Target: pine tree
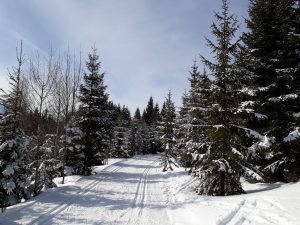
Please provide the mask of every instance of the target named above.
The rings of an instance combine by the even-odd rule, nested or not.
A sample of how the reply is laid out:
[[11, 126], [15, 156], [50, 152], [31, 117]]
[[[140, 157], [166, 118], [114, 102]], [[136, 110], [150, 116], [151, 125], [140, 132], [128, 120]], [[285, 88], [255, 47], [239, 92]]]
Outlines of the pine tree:
[[143, 140], [144, 144], [146, 147], [143, 152], [143, 154], [155, 154], [160, 150], [161, 146], [158, 133], [157, 124], [159, 120], [160, 115], [159, 114], [159, 109], [158, 104], [154, 107], [153, 99], [154, 98], [150, 97], [146, 108], [143, 113], [142, 117], [145, 123], [146, 127], [142, 126], [141, 132], [142, 136], [146, 139]]
[[177, 159], [177, 154], [175, 151], [175, 142], [176, 144], [175, 135], [175, 131], [176, 127], [175, 126], [176, 114], [174, 102], [172, 101], [171, 97], [172, 95], [170, 90], [165, 101], [165, 112], [163, 116], [162, 115], [162, 120], [159, 127], [160, 127], [161, 138], [163, 146], [164, 151], [161, 158], [163, 165], [163, 171], [172, 170], [173, 170], [172, 165], [177, 165], [176, 161]]
[[79, 95], [80, 105], [78, 113], [80, 119], [79, 126], [84, 135], [83, 139], [85, 162], [87, 167], [104, 164], [108, 154], [108, 150], [110, 146], [110, 141], [112, 129], [112, 123], [110, 115], [111, 111], [109, 107], [108, 96], [106, 92], [106, 87], [104, 84], [104, 73], [100, 73], [101, 65], [97, 54], [97, 50], [93, 48], [91, 53], [88, 55], [89, 59], [86, 64], [88, 72], [84, 76], [84, 84], [80, 88], [80, 97]]
[[53, 134], [48, 134], [44, 143], [41, 147], [42, 156], [41, 159], [41, 163], [39, 169], [41, 185], [42, 186], [42, 190], [46, 190], [50, 188], [53, 188], [57, 186], [54, 182], [53, 180], [54, 178], [59, 176], [60, 175], [59, 170], [61, 166], [60, 162], [59, 160], [55, 158], [55, 143], [54, 145], [55, 139], [55, 135]]
[[145, 133], [141, 130], [143, 130], [145, 126], [143, 121], [141, 115], [139, 108], [137, 108], [134, 115], [131, 125], [130, 130], [129, 143], [130, 155], [133, 156], [137, 154], [140, 154], [146, 150], [144, 150], [146, 147], [143, 138], [144, 138], [142, 134]]
[[247, 101], [252, 103], [248, 108], [252, 115], [249, 119], [248, 123], [251, 129], [256, 129], [265, 138], [261, 142], [254, 145], [253, 149], [260, 157], [259, 165], [271, 181], [286, 181], [297, 180], [300, 174], [299, 162], [300, 154], [298, 141], [300, 137], [292, 137], [299, 132], [299, 117], [295, 116], [300, 111], [299, 100], [299, 83], [300, 78], [299, 59], [299, 2], [290, 0], [279, 0], [273, 1], [252, 0], [249, 10], [250, 17], [247, 23], [249, 31], [243, 37], [247, 54], [245, 58], [244, 67], [251, 76], [251, 84], [248, 90], [250, 94]]
[[183, 154], [186, 159], [194, 159], [190, 162], [185, 162], [194, 167], [197, 167], [199, 154], [203, 154], [202, 150], [204, 143], [208, 142], [207, 137], [205, 133], [205, 127], [208, 122], [207, 116], [204, 114], [210, 109], [206, 108], [210, 105], [211, 86], [211, 82], [208, 77], [205, 70], [202, 74], [198, 71], [198, 67], [195, 61], [191, 69], [189, 81], [190, 83], [190, 90], [186, 98], [185, 107], [186, 113], [185, 117], [186, 141], [184, 148], [186, 149]]
[[22, 198], [26, 198], [30, 197], [28, 191], [28, 170], [27, 166], [28, 162], [28, 139], [23, 132], [21, 128], [22, 106], [23, 95], [21, 86], [22, 80], [22, 66], [24, 62], [22, 51], [22, 41], [19, 52], [17, 48], [17, 58], [18, 64], [9, 75], [9, 81], [10, 89], [8, 93], [3, 92], [1, 99], [1, 104], [4, 108], [4, 112], [1, 118], [0, 125], [0, 157], [1, 161], [0, 166], [0, 204], [3, 213], [5, 207], [16, 203], [20, 202]]
[[141, 114], [139, 108], [137, 108], [134, 116], [134, 119], [141, 120]]
[[154, 116], [154, 122], [156, 123], [160, 121], [161, 119], [160, 111], [158, 103], [156, 103], [154, 109], [154, 114], [153, 112]]
[[235, 132], [235, 122], [234, 113], [237, 109], [238, 103], [236, 96], [237, 87], [236, 86], [237, 75], [235, 69], [235, 56], [238, 44], [233, 39], [238, 28], [237, 21], [234, 15], [229, 15], [228, 0], [222, 0], [222, 12], [214, 14], [218, 24], [213, 23], [212, 28], [212, 32], [216, 40], [216, 44], [207, 39], [208, 44], [214, 54], [215, 62], [211, 62], [203, 57], [201, 58], [205, 64], [209, 68], [214, 79], [211, 89], [211, 98], [210, 103], [205, 114], [206, 126], [204, 126], [207, 140], [202, 145], [203, 149], [198, 160], [198, 167], [192, 174], [198, 178], [196, 185], [196, 193], [207, 195], [218, 195], [222, 196], [226, 195], [239, 194], [244, 192], [240, 183], [241, 169], [240, 163], [243, 159], [242, 150], [239, 139], [238, 132]]
[[186, 147], [188, 130], [188, 109], [187, 105], [188, 99], [188, 93], [185, 91], [182, 97], [182, 106], [180, 107], [179, 114], [176, 121], [177, 127], [175, 132], [176, 134], [176, 151], [178, 152], [179, 156], [179, 161], [180, 165], [186, 168], [191, 167], [192, 162], [193, 160], [192, 155], [188, 152]]
[[117, 109], [118, 113], [117, 114], [116, 124], [114, 128], [114, 135], [113, 142], [112, 157], [121, 158], [123, 158], [130, 157], [129, 142], [130, 129], [131, 119], [130, 112], [127, 107], [123, 106], [122, 110], [120, 106]]
[[166, 106], [165, 105], [165, 101], [162, 106], [161, 113], [160, 112], [161, 117], [165, 114]]
[[87, 166], [89, 165], [85, 162], [86, 158], [84, 154], [84, 150], [83, 139], [84, 135], [79, 126], [77, 121], [77, 117], [75, 116], [69, 123], [66, 129], [67, 139], [66, 137], [67, 143], [67, 150], [69, 153], [68, 160], [66, 161], [66, 165], [72, 168], [74, 174], [81, 175], [87, 175], [91, 174], [91, 168]]
[[154, 106], [153, 99], [151, 96], [148, 102], [147, 106], [143, 114], [143, 118], [147, 125], [149, 126], [153, 124], [154, 120]]

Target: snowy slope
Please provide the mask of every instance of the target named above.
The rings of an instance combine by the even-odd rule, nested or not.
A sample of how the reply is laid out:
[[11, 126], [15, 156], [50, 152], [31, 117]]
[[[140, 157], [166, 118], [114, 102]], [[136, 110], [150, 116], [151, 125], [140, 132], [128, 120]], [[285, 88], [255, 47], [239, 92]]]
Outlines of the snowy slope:
[[202, 225], [289, 225], [295, 225], [300, 224], [300, 184], [276, 184], [272, 185], [258, 184], [254, 185], [245, 183], [245, 188], [250, 193], [245, 195], [226, 197], [205, 197], [196, 195], [192, 190], [192, 179], [181, 168], [171, 173], [162, 173], [157, 156], [150, 155], [123, 160], [118, 160], [106, 167], [95, 167], [97, 174], [89, 177], [71, 176], [67, 178], [67, 184], [46, 192], [27, 202], [8, 208], [6, 212], [0, 216], [0, 225], [30, 224], [122, 224], [133, 225], [137, 224], [146, 225]]
[[193, 180], [181, 168], [178, 171], [168, 174], [168, 184], [165, 188], [166, 195], [169, 196], [168, 210], [171, 223], [175, 225], [263, 225], [300, 225], [300, 183], [290, 184], [251, 184], [244, 182], [243, 186], [247, 194], [235, 196], [221, 197], [197, 196], [192, 192], [193, 186]]

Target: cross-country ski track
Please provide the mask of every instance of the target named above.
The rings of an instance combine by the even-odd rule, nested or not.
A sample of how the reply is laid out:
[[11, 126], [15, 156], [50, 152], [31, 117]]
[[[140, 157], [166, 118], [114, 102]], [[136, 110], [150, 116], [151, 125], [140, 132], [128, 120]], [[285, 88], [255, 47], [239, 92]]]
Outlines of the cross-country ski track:
[[[157, 155], [138, 156], [130, 159], [115, 160], [113, 164], [95, 168], [96, 174], [91, 176], [73, 176], [67, 177], [67, 183], [54, 189], [48, 190], [37, 197], [26, 202], [8, 208], [6, 212], [0, 215], [0, 225], [7, 225], [26, 224], [35, 225], [70, 224], [75, 225], [79, 224], [108, 225], [118, 224], [127, 225], [227, 225], [300, 225], [297, 217], [300, 213], [299, 198], [300, 187], [299, 183], [286, 185], [280, 184], [271, 185], [259, 184], [246, 184], [246, 189], [249, 189], [249, 194], [237, 196], [223, 197], [217, 197], [197, 196], [192, 189], [192, 178], [182, 169], [177, 169], [173, 172], [163, 173], [158, 154]], [[296, 197], [288, 197], [293, 191]]]

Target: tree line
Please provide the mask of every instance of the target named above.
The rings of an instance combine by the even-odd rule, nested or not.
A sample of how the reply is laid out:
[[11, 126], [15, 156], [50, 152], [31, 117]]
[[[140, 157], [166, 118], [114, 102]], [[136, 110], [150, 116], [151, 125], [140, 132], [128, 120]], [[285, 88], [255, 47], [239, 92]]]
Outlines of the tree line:
[[[203, 67], [202, 72], [196, 62], [192, 66], [189, 79], [190, 89], [182, 96], [183, 104], [176, 119], [170, 117], [168, 121], [173, 138], [169, 139], [164, 156], [166, 166], [171, 161], [189, 168], [189, 172], [195, 179], [195, 190], [198, 194], [209, 195], [228, 195], [245, 193], [240, 182], [242, 177], [252, 182], [294, 182], [299, 180], [300, 174], [300, 81], [300, 6], [299, 1], [291, 0], [250, 0], [249, 17], [246, 21], [247, 29], [240, 37], [236, 35], [239, 28], [237, 17], [229, 13], [229, 0], [222, 0], [222, 10], [216, 14], [211, 29], [214, 39], [206, 39], [207, 43], [211, 50], [213, 61], [201, 55], [199, 61]], [[172, 140], [176, 140], [175, 145]]]
[[76, 174], [81, 175], [91, 175], [93, 166], [106, 164], [108, 159], [113, 157], [122, 158], [132, 157], [137, 154], [153, 154], [163, 150], [159, 134], [156, 129], [163, 113], [160, 109], [158, 103], [154, 104], [152, 96], [142, 114], [138, 108], [132, 118], [128, 106], [117, 104], [109, 99], [99, 56], [96, 49], [92, 48], [84, 67], [81, 53], [72, 55], [68, 51], [61, 55], [56, 56], [50, 48], [49, 55], [37, 54], [28, 59], [24, 58], [22, 41], [20, 47], [16, 48], [17, 58], [17, 65], [8, 73], [9, 87], [7, 91], [2, 90], [1, 100], [2, 112], [0, 116], [0, 204], [3, 211], [6, 207], [38, 195], [46, 189], [55, 187], [54, 177], [62, 177], [63, 184], [66, 175]]

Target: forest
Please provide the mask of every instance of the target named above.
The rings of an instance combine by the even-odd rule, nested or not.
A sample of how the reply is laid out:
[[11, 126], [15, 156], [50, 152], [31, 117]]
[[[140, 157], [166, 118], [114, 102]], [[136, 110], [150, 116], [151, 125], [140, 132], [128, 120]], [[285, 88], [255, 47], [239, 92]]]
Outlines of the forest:
[[[211, 27], [212, 39], [201, 39], [211, 49], [211, 55], [200, 55], [191, 65], [190, 71], [185, 74], [190, 84], [182, 95], [182, 104], [176, 107], [172, 95], [172, 90], [166, 90], [165, 102], [161, 105], [155, 102], [155, 96], [149, 97], [144, 109], [137, 108], [135, 112], [131, 112], [127, 106], [112, 101], [108, 92], [100, 54], [96, 47], [92, 47], [88, 56], [67, 51], [59, 54], [50, 49], [48, 55], [38, 52], [30, 56], [24, 56], [22, 40], [16, 51], [16, 63], [8, 72], [9, 88], [1, 91], [0, 146], [0, 204], [3, 212], [6, 207], [22, 202], [38, 195], [48, 189], [57, 187], [52, 179], [72, 175], [81, 175], [88, 176], [93, 174], [92, 166], [105, 165], [109, 158], [128, 158], [138, 155], [159, 154], [164, 173], [183, 166], [195, 180], [194, 190], [198, 195], [221, 196], [236, 195], [245, 193], [241, 183], [242, 178], [252, 183], [298, 182], [300, 174], [300, 5], [298, 0], [251, 0], [249, 6], [249, 16], [245, 21], [238, 21], [236, 16], [231, 14], [229, 0], [221, 0], [221, 10], [215, 13]], [[240, 23], [246, 23], [247, 29], [239, 35]]]

